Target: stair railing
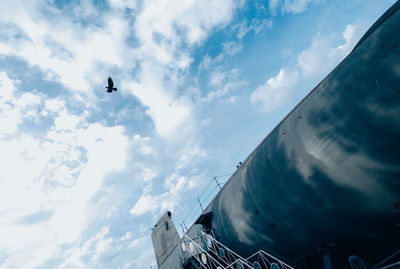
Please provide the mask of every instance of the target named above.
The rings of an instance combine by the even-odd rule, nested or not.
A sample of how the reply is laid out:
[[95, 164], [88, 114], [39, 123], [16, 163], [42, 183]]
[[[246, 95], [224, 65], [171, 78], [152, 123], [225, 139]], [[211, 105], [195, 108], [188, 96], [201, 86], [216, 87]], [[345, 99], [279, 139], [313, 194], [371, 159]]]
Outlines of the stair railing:
[[212, 253], [216, 257], [218, 257], [218, 261], [225, 266], [222, 268], [233, 268], [246, 269], [250, 268], [253, 269], [252, 265], [242, 257], [224, 245], [218, 241], [212, 236], [201, 231], [201, 235], [206, 246], [208, 251]]
[[290, 266], [282, 261], [262, 250], [260, 250], [246, 259], [249, 263], [253, 264], [253, 266], [257, 269], [255, 265], [256, 261], [260, 267], [259, 268], [286, 269], [292, 269], [294, 268]]
[[184, 234], [180, 244], [180, 248], [182, 256], [182, 261], [185, 262], [192, 257], [196, 259], [201, 268], [212, 269], [219, 268], [221, 269], [226, 268], [221, 264], [213, 257], [203, 248], [192, 239], [185, 234]]

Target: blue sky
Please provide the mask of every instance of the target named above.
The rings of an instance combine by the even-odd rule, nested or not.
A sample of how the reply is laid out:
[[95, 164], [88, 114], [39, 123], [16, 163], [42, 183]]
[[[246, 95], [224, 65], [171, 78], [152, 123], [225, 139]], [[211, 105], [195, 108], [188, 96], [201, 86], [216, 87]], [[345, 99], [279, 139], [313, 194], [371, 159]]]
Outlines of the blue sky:
[[[149, 268], [155, 264], [150, 235], [152, 226], [166, 210], [171, 210], [178, 230], [179, 224], [191, 212], [197, 198], [215, 175], [221, 182], [226, 181], [235, 168], [294, 106], [349, 53], [361, 36], [383, 12], [393, 4], [395, 0], [265, 0], [261, 1], [229, 0], [202, 1], [172, 0], [137, 1], [133, 0], [61, 1], [51, 0], [11, 1], [0, 2], [0, 268]], [[118, 91], [108, 95], [105, 90], [107, 76], [112, 76]]]

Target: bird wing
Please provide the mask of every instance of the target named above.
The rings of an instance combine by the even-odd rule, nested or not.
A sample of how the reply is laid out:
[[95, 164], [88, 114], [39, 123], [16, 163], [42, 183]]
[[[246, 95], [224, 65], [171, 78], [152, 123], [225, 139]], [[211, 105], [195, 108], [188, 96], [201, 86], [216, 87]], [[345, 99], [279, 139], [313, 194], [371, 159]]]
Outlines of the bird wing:
[[112, 79], [110, 76], [108, 79], [108, 87], [113, 88], [114, 84]]

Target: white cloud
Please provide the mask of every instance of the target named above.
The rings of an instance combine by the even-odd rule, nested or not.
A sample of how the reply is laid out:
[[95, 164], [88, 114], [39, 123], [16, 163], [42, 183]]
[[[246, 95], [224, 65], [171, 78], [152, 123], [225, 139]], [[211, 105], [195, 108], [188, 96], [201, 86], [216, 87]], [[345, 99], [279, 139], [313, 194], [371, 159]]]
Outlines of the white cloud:
[[237, 29], [237, 36], [240, 40], [241, 39], [252, 29], [249, 27], [248, 28], [246, 21], [244, 21], [240, 23], [235, 26]]
[[308, 5], [314, 1], [316, 0], [285, 0], [284, 5], [283, 3], [282, 11], [288, 13], [292, 13], [294, 14], [304, 12]]
[[165, 91], [162, 78], [164, 70], [157, 65], [144, 63], [142, 66], [142, 71], [140, 74], [140, 84], [136, 83], [124, 84], [127, 89], [131, 90], [132, 94], [136, 95], [143, 104], [148, 107], [147, 113], [152, 119], [155, 125], [156, 132], [163, 137], [167, 137], [174, 133], [183, 123], [187, 123], [190, 116], [190, 105], [185, 99], [177, 99]]
[[[155, 55], [151, 52], [158, 52], [154, 49], [158, 46], [154, 41], [153, 34], [157, 33], [161, 35], [164, 40], [160, 42], [164, 47], [163, 54], [156, 55], [156, 57], [166, 55], [159, 58], [160, 62], [164, 64], [164, 60], [172, 59], [171, 53], [175, 52], [181, 42], [186, 42], [190, 45], [203, 41], [209, 31], [218, 26], [222, 26], [230, 21], [237, 4], [233, 0], [225, 1], [218, 0], [210, 2], [206, 1], [165, 1], [160, 0], [156, 1], [148, 1], [144, 2], [143, 12], [139, 15], [135, 24], [137, 35], [144, 45], [144, 47], [148, 47], [148, 51], [151, 55]], [[179, 32], [183, 30], [185, 36], [180, 36]], [[162, 16], [154, 15], [156, 14], [162, 14]], [[172, 50], [167, 51], [168, 47]]]
[[154, 178], [155, 178], [157, 174], [153, 171], [151, 169], [147, 168], [144, 167], [143, 170], [142, 176], [144, 181], [150, 181]]
[[269, 78], [264, 84], [257, 87], [252, 93], [250, 98], [251, 102], [265, 112], [270, 112], [279, 108], [286, 104], [290, 96], [295, 90], [294, 86], [305, 80], [320, 80], [330, 72], [351, 50], [354, 46], [356, 41], [361, 35], [358, 25], [347, 25], [345, 29], [341, 34], [344, 43], [335, 46], [339, 35], [330, 35], [322, 37], [318, 36], [313, 40], [309, 48], [305, 49], [297, 55], [297, 62], [295, 66], [290, 69], [287, 67], [282, 68], [277, 76]]
[[280, 7], [281, 9], [282, 14], [287, 13], [297, 14], [298, 13], [304, 12], [308, 6], [309, 5], [314, 1], [314, 2], [319, 0], [270, 0], [268, 1], [270, 12], [274, 15], [275, 15], [278, 8]]
[[132, 239], [132, 234], [128, 232], [121, 236], [116, 238], [110, 235], [110, 227], [104, 226], [98, 233], [81, 244], [81, 246], [75, 246], [64, 253], [65, 261], [58, 268], [70, 268], [73, 266], [80, 268], [88, 268], [89, 265], [93, 269], [95, 265], [108, 263], [114, 259], [137, 242], [139, 239]]
[[270, 19], [261, 19], [255, 18], [253, 19], [252, 19], [249, 25], [247, 25], [247, 21], [243, 21], [238, 24], [234, 25], [233, 28], [237, 31], [236, 35], [238, 39], [242, 39], [245, 36], [251, 31], [253, 31], [256, 35], [260, 33], [263, 30], [267, 28], [271, 28], [272, 26], [272, 20]]
[[280, 107], [287, 99], [291, 89], [293, 85], [297, 82], [299, 78], [299, 74], [297, 70], [293, 71], [288, 71], [285, 69], [281, 69], [278, 75], [267, 80], [265, 84], [257, 87], [255, 91], [251, 95], [250, 99], [252, 103], [259, 107], [266, 112], [270, 112]]
[[[25, 59], [32, 65], [38, 66], [50, 74], [64, 85], [74, 91], [90, 93], [90, 86], [93, 82], [98, 83], [104, 79], [106, 69], [97, 67], [110, 66], [121, 66], [128, 63], [126, 60], [133, 57], [125, 57], [131, 55], [123, 42], [115, 42], [115, 40], [124, 40], [128, 31], [128, 21], [116, 16], [111, 16], [105, 20], [103, 28], [90, 25], [83, 28], [79, 23], [73, 22], [62, 11], [49, 8], [43, 2], [37, 1], [30, 6], [16, 1], [12, 3], [3, 1], [0, 5], [1, 15], [0, 25], [10, 24], [15, 25], [25, 34], [26, 38], [15, 39], [11, 38], [3, 41], [0, 46], [0, 54], [16, 55]], [[84, 1], [87, 8], [81, 8], [77, 5], [74, 10], [81, 17], [86, 17], [90, 15], [96, 15], [93, 7], [88, 1]], [[52, 16], [44, 16], [40, 10], [46, 10]], [[8, 10], [13, 10], [12, 15]]]
[[59, 112], [57, 117], [55, 117], [54, 122], [55, 126], [53, 127], [58, 131], [74, 129], [76, 128], [78, 124], [82, 122], [80, 117], [77, 115], [70, 114], [66, 109], [63, 110]]
[[329, 37], [317, 38], [312, 42], [311, 46], [302, 52], [298, 54], [297, 59], [298, 65], [304, 77], [307, 78], [322, 74], [325, 74], [334, 68], [350, 51], [355, 44], [356, 40], [361, 34], [356, 34], [357, 27], [354, 25], [347, 25], [345, 30], [342, 33], [342, 37], [346, 42], [336, 47], [332, 46], [336, 37], [336, 36]]
[[[127, 83], [126, 87], [148, 108], [147, 113], [153, 119], [157, 133], [164, 137], [171, 137], [178, 129], [181, 133], [184, 125], [186, 130], [191, 129], [191, 103], [184, 99], [177, 97], [177, 89], [181, 86], [184, 79], [185, 72], [192, 60], [189, 55], [191, 47], [204, 41], [213, 29], [223, 27], [231, 20], [234, 10], [239, 4], [232, 0], [226, 1], [218, 0], [213, 2], [201, 1], [144, 1], [142, 11], [136, 18], [134, 28], [136, 36], [140, 42], [138, 52], [141, 56], [141, 69], [136, 82]], [[231, 47], [229, 52], [233, 54], [237, 52], [239, 48]]]
[[[181, 169], [186, 167], [190, 164], [191, 164], [194, 159], [205, 159], [207, 156], [207, 152], [198, 145], [193, 145], [195, 146], [190, 147], [183, 153], [182, 153], [177, 165], [177, 169]], [[211, 119], [207, 119], [210, 121], [211, 121]]]
[[254, 30], [255, 34], [259, 34], [262, 31], [267, 28], [271, 28], [273, 24], [272, 20], [262, 19], [264, 20], [253, 19], [251, 25], [252, 29]]
[[[0, 73], [1, 84], [0, 122], [5, 121], [0, 130], [0, 144], [3, 150], [0, 154], [0, 210], [0, 252], [8, 251], [3, 267], [33, 268], [52, 258], [65, 259], [64, 267], [87, 267], [86, 258], [94, 264], [113, 258], [106, 253], [112, 253], [132, 237], [128, 234], [118, 238], [112, 238], [106, 225], [95, 237], [83, 241], [84, 233], [98, 213], [91, 201], [101, 188], [108, 174], [126, 169], [127, 150], [133, 148], [136, 154], [153, 160], [159, 151], [148, 137], [136, 136], [131, 140], [126, 137], [124, 128], [120, 126], [108, 126], [87, 121], [94, 99], [93, 88], [112, 72], [119, 74], [127, 83], [118, 84], [118, 92], [123, 98], [128, 93], [136, 96], [146, 109], [154, 124], [156, 135], [177, 141], [183, 141], [193, 133], [193, 104], [179, 93], [188, 79], [188, 68], [192, 61], [190, 55], [194, 47], [202, 43], [214, 30], [224, 28], [232, 18], [235, 9], [242, 4], [235, 1], [144, 1], [132, 16], [126, 16], [126, 7], [136, 9], [136, 1], [110, 0], [111, 9], [106, 13], [102, 13], [89, 1], [80, 1], [76, 4], [69, 4], [60, 11], [48, 1], [25, 2], [21, 1], [0, 2], [0, 29], [6, 29], [11, 25], [19, 32], [21, 37], [16, 37], [10, 32], [6, 32], [7, 38], [0, 43], [0, 54], [16, 56], [28, 62], [29, 67], [38, 67], [47, 75], [46, 80], [57, 81], [74, 93], [73, 100], [82, 102], [84, 112], [74, 113], [69, 109], [70, 100], [64, 100], [61, 96], [50, 98], [35, 91], [23, 94], [17, 90], [18, 83], [8, 78], [6, 74]], [[167, 191], [155, 194], [147, 187], [129, 212], [134, 215], [176, 208], [182, 196], [181, 192], [194, 186], [193, 181], [172, 171], [166, 181], [161, 183]], [[158, 174], [145, 160], [133, 160], [136, 176], [140, 176], [146, 184], [158, 184], [154, 181]], [[48, 121], [46, 128], [40, 130], [41, 136], [18, 133], [19, 124], [28, 119], [39, 118]], [[178, 170], [190, 166], [192, 159], [207, 154], [197, 145], [190, 154], [183, 149]], [[115, 204], [108, 204], [102, 215], [103, 219], [112, 217], [118, 209]], [[224, 53], [234, 55], [236, 47], [227, 46]], [[126, 38], [133, 38], [135, 44], [126, 44]], [[66, 245], [74, 244], [72, 248], [66, 251], [61, 248]], [[216, 95], [229, 91], [234, 86], [230, 86]], [[143, 261], [132, 261], [132, 265], [143, 264]]]
[[13, 94], [16, 89], [12, 80], [8, 78], [7, 74], [3, 72], [0, 72], [0, 90], [3, 94], [0, 97], [0, 138], [14, 133], [16, 132], [18, 124], [22, 121], [21, 116], [22, 118], [21, 112], [15, 109], [12, 103], [15, 103], [15, 98]]
[[158, 213], [162, 212], [167, 210], [174, 211], [177, 206], [182, 198], [182, 191], [186, 191], [192, 188], [193, 184], [185, 177], [174, 173], [167, 177], [164, 187], [167, 191], [163, 193], [156, 195], [152, 195], [148, 193], [152, 190], [149, 188], [144, 191], [141, 196], [136, 202], [129, 212], [135, 216], [141, 215], [148, 212], [154, 212], [159, 211]]
[[154, 150], [152, 146], [151, 147], [152, 142], [150, 139], [150, 137], [143, 137], [138, 134], [135, 134], [133, 138], [133, 144], [138, 147], [139, 152], [143, 154], [144, 155], [149, 155], [154, 154], [155, 151]]
[[208, 55], [206, 54], [203, 58], [200, 64], [199, 65], [199, 70], [201, 70], [208, 69], [210, 66], [212, 62], [212, 58]]
[[232, 56], [238, 53], [243, 47], [243, 46], [237, 43], [233, 42], [227, 42], [222, 44], [223, 48], [223, 52], [228, 55], [231, 56]]
[[[0, 5], [1, 15], [0, 25], [15, 25], [27, 38], [16, 38], [12, 36], [0, 44], [0, 54], [16, 55], [25, 59], [33, 66], [38, 66], [49, 74], [49, 79], [58, 81], [68, 88], [80, 95], [93, 96], [93, 86], [101, 83], [113, 67], [119, 67], [127, 70], [139, 68], [140, 79], [133, 83], [133, 87], [129, 87], [130, 83], [122, 84], [121, 90], [131, 89], [130, 93], [136, 96], [148, 108], [147, 112], [153, 120], [158, 134], [165, 137], [173, 134], [190, 117], [191, 104], [177, 96], [177, 90], [182, 84], [185, 74], [181, 72], [187, 69], [193, 59], [189, 56], [192, 46], [200, 44], [214, 29], [223, 27], [232, 19], [235, 8], [243, 4], [234, 0], [203, 1], [143, 1], [140, 12], [136, 10], [136, 1], [110, 0], [109, 4], [113, 7], [108, 14], [101, 14], [89, 0], [78, 4], [67, 4], [66, 10], [59, 10], [40, 1], [27, 5], [17, 1], [11, 3], [3, 1]], [[133, 36], [138, 42], [135, 48], [130, 47], [124, 40]], [[125, 7], [135, 10], [134, 20], [124, 15]], [[232, 54], [238, 50], [232, 46], [228, 52]], [[72, 20], [71, 15], [86, 21]], [[13, 10], [13, 15], [7, 14], [7, 10]], [[132, 80], [124, 73], [125, 80]], [[90, 105], [90, 101], [83, 104]]]
[[[100, 159], [109, 154], [124, 154], [119, 147], [108, 139], [103, 139], [104, 143], [112, 143], [109, 147], [102, 149], [88, 150], [88, 163], [81, 164], [80, 155], [74, 157], [74, 148], [64, 144], [40, 142], [29, 136], [2, 143], [2, 149], [12, 148], [12, 154], [4, 152], [0, 157], [4, 166], [1, 171], [1, 207], [0, 212], [5, 212], [9, 210], [14, 213], [0, 214], [1, 238], [0, 249], [9, 251], [10, 255], [7, 259], [4, 266], [15, 266], [20, 267], [29, 261], [37, 265], [53, 255], [58, 245], [76, 241], [90, 219], [90, 214], [86, 213], [88, 201], [99, 188], [105, 175], [114, 169], [120, 169], [122, 160], [118, 158], [114, 161], [107, 160], [106, 165]], [[14, 223], [21, 217], [37, 212], [42, 209], [50, 210], [53, 214], [43, 223], [32, 223], [26, 226], [18, 226]], [[80, 164], [76, 167], [70, 167], [68, 163], [73, 161]], [[63, 148], [70, 149], [64, 152]], [[30, 248], [34, 246], [35, 252]], [[113, 139], [122, 137], [115, 136]], [[75, 177], [70, 176], [77, 173]]]
[[212, 119], [211, 118], [207, 118], [202, 120], [201, 119], [200, 124], [203, 128], [204, 127], [208, 126], [212, 121]]
[[221, 70], [216, 70], [210, 74], [210, 78], [209, 82], [210, 86], [212, 86], [221, 87], [223, 83], [226, 76], [226, 74], [225, 73], [220, 71]]
[[23, 110], [27, 108], [29, 106], [33, 106], [42, 104], [41, 103], [41, 99], [40, 97], [35, 95], [31, 93], [24, 93], [19, 99], [18, 104]]
[[141, 255], [135, 255], [131, 256], [131, 260], [125, 264], [123, 268], [125, 269], [146, 268], [146, 267], [155, 268], [157, 267], [156, 264], [154, 257], [154, 252], [152, 249], [151, 244], [151, 240], [147, 237], [142, 237], [133, 241], [130, 247], [134, 249], [140, 251], [141, 249]]
[[115, 7], [113, 8], [126, 9], [124, 8], [136, 9], [137, 7], [137, 1], [135, 0], [109, 0], [110, 6]]
[[240, 78], [240, 74], [238, 69], [234, 69], [229, 71], [222, 71], [219, 67], [215, 67], [212, 71], [210, 75], [209, 82], [209, 86], [212, 90], [208, 90], [207, 96], [201, 98], [201, 101], [208, 103], [212, 102], [218, 98], [226, 98], [220, 101], [223, 102], [231, 98], [233, 93], [246, 83]]
[[0, 138], [3, 138], [12, 135], [16, 133], [18, 129], [18, 125], [21, 124], [23, 120], [29, 118], [33, 120], [37, 119], [37, 113], [38, 109], [42, 102], [42, 96], [30, 93], [26, 93], [20, 96], [16, 96], [16, 86], [20, 83], [10, 79], [5, 72], [0, 72], [0, 91], [5, 94], [0, 97]]
[[[84, 117], [79, 117], [64, 108], [60, 111], [47, 113], [56, 113], [53, 127], [45, 133], [45, 139], [35, 138], [32, 135], [17, 133], [18, 127], [7, 124], [6, 134], [15, 134], [11, 137], [0, 137], [0, 146], [2, 150], [0, 154], [0, 232], [0, 252], [6, 250], [9, 254], [2, 266], [6, 267], [31, 268], [39, 265], [47, 259], [57, 254], [60, 245], [68, 243], [76, 242], [84, 229], [93, 216], [88, 213], [88, 204], [91, 198], [99, 189], [106, 175], [111, 172], [124, 169], [126, 161], [126, 150], [130, 142], [123, 134], [123, 127], [106, 127], [97, 123], [91, 124], [87, 123]], [[26, 93], [17, 98], [17, 85], [4, 73], [0, 73], [2, 84], [6, 92], [14, 93], [3, 95], [0, 108], [4, 108], [4, 99], [7, 99], [7, 103], [16, 113], [15, 122], [20, 122], [31, 114], [31, 110], [40, 104], [45, 103], [50, 109], [62, 107], [62, 102], [56, 101], [42, 102], [42, 96], [31, 93]], [[47, 110], [44, 105], [42, 109]]]
[[276, 14], [276, 10], [279, 6], [280, 5], [281, 5], [282, 0], [269, 0], [268, 3], [270, 11], [274, 16]]
[[160, 205], [160, 199], [155, 198], [148, 194], [143, 194], [135, 204], [130, 210], [129, 212], [133, 215], [140, 215], [148, 211], [153, 211], [157, 209]]
[[50, 99], [45, 101], [45, 107], [47, 111], [51, 112], [55, 112], [60, 111], [64, 108], [65, 104], [65, 102], [63, 100], [59, 99]]

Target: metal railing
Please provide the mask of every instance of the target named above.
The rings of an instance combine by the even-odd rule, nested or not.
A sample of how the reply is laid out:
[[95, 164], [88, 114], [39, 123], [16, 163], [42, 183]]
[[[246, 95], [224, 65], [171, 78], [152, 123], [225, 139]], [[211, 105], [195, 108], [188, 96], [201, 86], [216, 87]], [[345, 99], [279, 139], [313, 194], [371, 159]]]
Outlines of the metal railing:
[[397, 251], [380, 262], [371, 268], [372, 269], [389, 269], [400, 268], [400, 250]]
[[182, 264], [195, 263], [194, 267], [212, 269], [210, 268], [225, 269], [294, 269], [292, 267], [262, 250], [261, 250], [245, 259], [215, 239], [214, 235], [201, 232], [198, 237], [192, 239], [185, 234], [182, 238], [180, 244], [180, 249], [182, 261]]
[[214, 176], [213, 178], [200, 195], [196, 199], [192, 206], [188, 212], [188, 213], [179, 224], [182, 230], [183, 234], [191, 227], [196, 220], [202, 213], [212, 200], [219, 192], [228, 180], [227, 180], [232, 174], [224, 174], [226, 175]]
[[209, 252], [213, 253], [217, 258], [218, 256], [220, 263], [224, 266], [221, 268], [232, 268], [249, 269], [247, 268], [253, 269], [252, 265], [242, 257], [224, 245], [218, 241], [212, 236], [201, 231], [201, 235], [206, 245]]
[[[261, 268], [280, 269], [293, 269], [293, 267], [292, 267], [280, 260], [262, 250], [260, 250], [246, 259], [247, 261], [253, 265], [255, 269]], [[258, 264], [259, 268], [256, 268], [255, 264]]]
[[225, 268], [209, 253], [202, 247], [192, 239], [185, 234], [182, 239], [180, 244], [180, 248], [182, 260], [182, 264], [189, 262], [192, 257], [196, 262], [199, 267], [208, 269], [221, 268], [219, 269]]

